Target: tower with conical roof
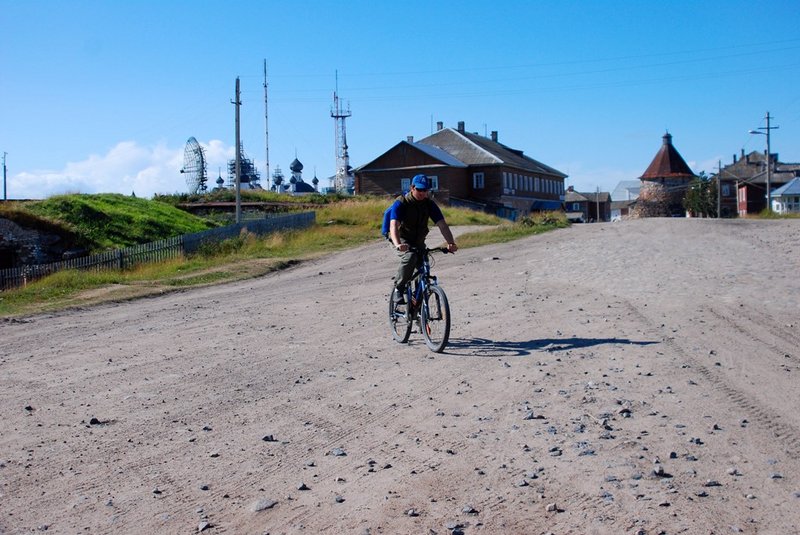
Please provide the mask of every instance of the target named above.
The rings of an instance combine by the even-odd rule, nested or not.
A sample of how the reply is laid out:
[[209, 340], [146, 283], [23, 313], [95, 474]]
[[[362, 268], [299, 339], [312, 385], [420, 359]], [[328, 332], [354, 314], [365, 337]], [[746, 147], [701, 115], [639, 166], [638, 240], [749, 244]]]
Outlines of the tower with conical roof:
[[640, 194], [632, 213], [632, 217], [666, 217], [685, 214], [683, 202], [690, 183], [696, 177], [672, 143], [672, 135], [667, 132], [662, 138], [663, 144], [646, 170], [640, 178], [641, 182]]

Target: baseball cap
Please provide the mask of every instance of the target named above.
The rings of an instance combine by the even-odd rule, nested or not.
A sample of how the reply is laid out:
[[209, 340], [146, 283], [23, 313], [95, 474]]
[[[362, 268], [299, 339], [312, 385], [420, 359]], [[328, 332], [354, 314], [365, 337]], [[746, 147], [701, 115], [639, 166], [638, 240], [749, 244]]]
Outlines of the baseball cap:
[[412, 184], [416, 189], [423, 190], [428, 190], [428, 177], [423, 174], [419, 174], [414, 176], [412, 180]]

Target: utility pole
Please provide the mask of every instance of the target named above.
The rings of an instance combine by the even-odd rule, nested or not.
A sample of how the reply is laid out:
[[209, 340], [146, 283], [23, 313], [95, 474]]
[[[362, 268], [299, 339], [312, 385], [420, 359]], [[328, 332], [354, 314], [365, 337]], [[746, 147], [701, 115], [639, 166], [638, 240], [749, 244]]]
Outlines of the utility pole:
[[235, 223], [241, 223], [241, 182], [240, 178], [241, 166], [240, 133], [240, 108], [241, 104], [240, 97], [240, 80], [237, 76], [235, 87], [235, 102], [231, 102], [235, 105], [235, 148], [236, 152], [235, 157], [235, 190], [236, 202]]
[[268, 186], [270, 181], [269, 164], [269, 156], [268, 113], [268, 95], [267, 72], [267, 68], [266, 59], [264, 59], [264, 84], [265, 118], [265, 153], [266, 157], [265, 164], [265, 177]]
[[597, 222], [598, 222], [602, 221], [600, 213], [599, 191], [599, 186], [596, 186], [596, 202]]
[[7, 175], [6, 158], [8, 153], [7, 152], [3, 152], [3, 163], [2, 161], [3, 167], [3, 201], [7, 200], [7, 180], [6, 182]]
[[771, 158], [770, 133], [771, 129], [778, 129], [778, 126], [770, 126], [771, 117], [768, 111], [766, 114], [766, 127], [760, 127], [756, 130], [750, 130], [750, 134], [759, 134], [766, 135], [767, 149], [766, 153], [767, 179], [766, 187], [767, 205], [767, 209], [770, 213], [772, 211], [771, 202]]
[[717, 219], [721, 218], [721, 172], [722, 174], [721, 160], [718, 160], [717, 186]]

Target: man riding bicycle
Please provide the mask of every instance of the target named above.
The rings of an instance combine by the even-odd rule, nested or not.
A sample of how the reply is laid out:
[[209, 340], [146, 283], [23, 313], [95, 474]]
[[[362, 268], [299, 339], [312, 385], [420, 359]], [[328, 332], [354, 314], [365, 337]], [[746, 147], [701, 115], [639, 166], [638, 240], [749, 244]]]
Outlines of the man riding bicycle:
[[428, 226], [428, 219], [432, 220], [440, 230], [447, 243], [448, 252], [455, 253], [458, 249], [450, 229], [438, 205], [428, 197], [429, 180], [425, 174], [420, 174], [413, 177], [410, 192], [404, 196], [396, 200], [389, 210], [390, 217], [389, 236], [400, 258], [400, 263], [395, 280], [396, 303], [400, 304], [405, 303], [405, 288], [412, 276], [414, 269], [419, 261], [418, 254], [411, 249], [425, 249], [425, 239], [429, 231]]

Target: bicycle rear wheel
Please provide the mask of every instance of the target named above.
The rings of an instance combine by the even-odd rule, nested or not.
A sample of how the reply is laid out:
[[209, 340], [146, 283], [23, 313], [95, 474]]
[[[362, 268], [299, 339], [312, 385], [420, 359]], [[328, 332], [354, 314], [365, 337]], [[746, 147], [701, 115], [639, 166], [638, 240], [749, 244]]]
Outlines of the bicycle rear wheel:
[[450, 327], [450, 313], [448, 301], [445, 292], [439, 286], [428, 286], [424, 295], [421, 312], [421, 322], [422, 332], [428, 347], [435, 352], [442, 352], [449, 339]]
[[395, 297], [394, 286], [391, 287], [389, 299], [389, 322], [392, 333], [393, 339], [399, 343], [406, 343], [409, 339], [412, 328], [412, 323], [407, 304], [397, 304]]

